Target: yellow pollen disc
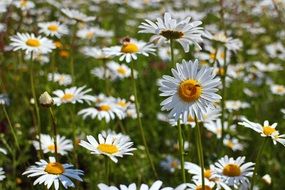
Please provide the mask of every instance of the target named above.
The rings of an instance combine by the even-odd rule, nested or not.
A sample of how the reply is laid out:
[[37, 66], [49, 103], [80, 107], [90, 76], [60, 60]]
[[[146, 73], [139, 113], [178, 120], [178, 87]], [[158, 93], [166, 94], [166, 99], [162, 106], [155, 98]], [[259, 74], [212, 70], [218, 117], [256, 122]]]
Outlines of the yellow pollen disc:
[[64, 173], [64, 167], [62, 166], [63, 165], [57, 162], [53, 162], [55, 163], [48, 163], [44, 171], [50, 174], [59, 175], [63, 173]]
[[127, 74], [126, 73], [126, 69], [124, 67], [120, 66], [119, 68], [118, 66], [117, 72], [123, 75]]
[[121, 52], [126, 53], [134, 53], [138, 52], [139, 49], [137, 45], [133, 43], [126, 43], [125, 45], [124, 43], [121, 49]]
[[74, 97], [74, 95], [70, 93], [66, 93], [66, 95], [65, 93], [63, 97], [61, 97], [62, 100], [67, 101], [71, 101]]
[[188, 117], [187, 121], [190, 122], [195, 122], [195, 120], [192, 116], [188, 116]]
[[47, 148], [49, 149], [47, 150], [54, 151], [55, 151], [55, 147], [54, 144], [49, 145]]
[[48, 30], [52, 31], [53, 32], [59, 31], [58, 30], [59, 27], [57, 25], [53, 24], [52, 24], [48, 26]]
[[228, 147], [232, 149], [234, 147], [234, 143], [233, 142], [229, 140], [226, 144]]
[[223, 169], [223, 174], [230, 177], [240, 176], [241, 172], [240, 167], [238, 165], [234, 164], [227, 164]]
[[177, 161], [172, 161], [170, 165], [171, 165], [172, 168], [178, 168], [178, 164]]
[[86, 36], [88, 39], [92, 39], [94, 36], [94, 32], [87, 32]]
[[263, 133], [268, 136], [269, 136], [276, 131], [276, 129], [271, 127], [272, 126], [264, 126], [263, 129]]
[[101, 105], [99, 108], [99, 110], [104, 111], [109, 111], [111, 109], [110, 106], [106, 105]]
[[59, 41], [54, 41], [54, 45], [58, 48], [62, 48], [63, 46], [61, 42]]
[[[212, 190], [212, 188], [206, 185], [204, 186], [204, 190]], [[196, 190], [203, 190], [203, 189], [202, 185], [200, 185], [196, 187]]]
[[33, 47], [39, 47], [41, 44], [40, 40], [32, 38], [31, 38], [26, 41], [26, 45]]
[[21, 8], [22, 7], [26, 7], [28, 2], [26, 1], [28, 0], [21, 0], [20, 3]]
[[161, 31], [160, 34], [161, 35], [168, 39], [177, 39], [181, 38], [184, 34], [183, 32], [171, 30], [163, 30], [165, 31]]
[[212, 175], [211, 171], [212, 170], [208, 169], [204, 171], [204, 177], [209, 179]]
[[106, 153], [111, 154], [117, 153], [119, 151], [117, 147], [117, 146], [110, 144], [99, 144], [97, 148], [99, 150], [102, 152]]
[[187, 102], [192, 102], [199, 99], [202, 93], [202, 88], [198, 83], [196, 80], [189, 79], [181, 82], [178, 89], [178, 93], [181, 99]]
[[117, 102], [118, 105], [122, 107], [126, 107], [127, 106], [126, 102], [122, 101]]
[[59, 53], [60, 56], [64, 58], [70, 57], [69, 56], [69, 51], [65, 50], [61, 50]]
[[216, 52], [212, 52], [210, 55], [210, 58], [214, 60], [216, 59]]
[[224, 68], [219, 68], [218, 72], [218, 76], [219, 75], [223, 76], [225, 73], [225, 72]]

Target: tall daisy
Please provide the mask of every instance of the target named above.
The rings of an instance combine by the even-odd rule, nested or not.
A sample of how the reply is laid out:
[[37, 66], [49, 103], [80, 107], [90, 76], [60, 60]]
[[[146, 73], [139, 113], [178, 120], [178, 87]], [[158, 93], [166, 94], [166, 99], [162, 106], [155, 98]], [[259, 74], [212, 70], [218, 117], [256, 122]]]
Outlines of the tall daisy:
[[217, 177], [221, 179], [225, 183], [230, 186], [236, 188], [240, 186], [241, 185], [246, 189], [248, 189], [250, 183], [248, 178], [252, 177], [254, 167], [254, 163], [250, 162], [245, 163], [245, 157], [238, 157], [237, 159], [231, 158], [230, 158], [226, 155], [220, 159], [214, 164], [213, 177]]
[[149, 20], [147, 20], [138, 27], [142, 30], [140, 30], [139, 33], [148, 33], [155, 34], [151, 37], [150, 41], [152, 42], [156, 42], [159, 44], [161, 44], [168, 40], [172, 41], [173, 40], [174, 40], [181, 44], [185, 52], [189, 52], [189, 48], [190, 44], [195, 44], [198, 48], [202, 49], [198, 43], [202, 41], [203, 28], [200, 26], [203, 22], [199, 21], [190, 22], [191, 17], [188, 17], [183, 20], [177, 20], [172, 18], [170, 13], [166, 12], [164, 15], [164, 19], [159, 18], [158, 17], [156, 22], [153, 22]]
[[117, 157], [122, 157], [125, 155], [133, 155], [132, 151], [136, 150], [136, 148], [132, 148], [133, 144], [134, 143], [130, 141], [130, 138], [123, 135], [117, 135], [111, 134], [105, 135], [99, 134], [98, 137], [98, 142], [93, 136], [89, 135], [87, 137], [87, 141], [81, 140], [79, 144], [90, 151], [91, 151], [91, 154], [103, 155], [107, 156], [113, 161], [117, 164], [118, 160]]
[[52, 49], [55, 49], [55, 46], [53, 42], [45, 37], [40, 36], [36, 36], [35, 34], [22, 33], [18, 33], [14, 36], [10, 37], [11, 42], [12, 41], [10, 45], [11, 45], [14, 51], [20, 50], [24, 50], [26, 54], [30, 54], [31, 52], [36, 53], [44, 53], [42, 54], [48, 53], [52, 51]]
[[83, 87], [74, 87], [68, 88], [64, 90], [57, 90], [52, 93], [57, 97], [53, 97], [54, 103], [59, 106], [59, 105], [67, 103], [71, 103], [74, 104], [78, 102], [81, 103], [85, 102], [89, 103], [95, 100], [95, 97], [91, 95], [86, 94], [92, 90], [90, 89], [85, 89], [85, 86], [81, 86]]
[[263, 137], [270, 137], [275, 145], [277, 144], [277, 142], [285, 146], [285, 134], [280, 135], [279, 131], [277, 129], [276, 131], [277, 123], [273, 123], [271, 126], [268, 121], [264, 121], [263, 125], [260, 125], [262, 124], [252, 122], [246, 119], [243, 119], [243, 122], [239, 122], [239, 125], [241, 125], [251, 129], [255, 131], [261, 135]]
[[77, 10], [71, 9], [61, 9], [62, 12], [68, 17], [77, 21], [82, 22], [87, 22], [94, 21], [96, 17], [92, 16], [88, 16], [81, 12]]
[[73, 169], [73, 165], [69, 164], [62, 164], [58, 162], [56, 162], [54, 157], [49, 157], [49, 162], [44, 161], [46, 160], [41, 160], [34, 165], [28, 168], [23, 174], [23, 175], [27, 175], [27, 177], [37, 177], [33, 184], [34, 185], [40, 184], [44, 184], [49, 190], [53, 184], [55, 189], [56, 190], [60, 189], [59, 188], [59, 181], [63, 185], [66, 190], [69, 187], [75, 187], [74, 183], [72, 182], [70, 178], [75, 179], [79, 181], [82, 181], [81, 176], [84, 175], [83, 170]]
[[174, 117], [176, 122], [181, 115], [183, 122], [187, 122], [189, 115], [193, 118], [197, 117], [198, 121], [203, 119], [203, 115], [207, 114], [207, 110], [209, 107], [213, 107], [213, 103], [217, 101], [222, 98], [216, 93], [218, 91], [218, 87], [220, 83], [220, 79], [215, 77], [213, 73], [213, 68], [205, 66], [200, 67], [198, 64], [198, 60], [193, 61], [188, 61], [183, 60], [181, 64], [177, 63], [176, 65], [176, 69], [172, 69], [172, 73], [174, 77], [164, 75], [162, 79], [159, 84], [161, 93], [160, 96], [169, 96], [161, 103], [162, 107], [162, 110], [171, 110], [169, 114], [170, 118]]
[[121, 57], [119, 59], [120, 61], [124, 61], [124, 60], [128, 63], [129, 63], [133, 60], [137, 60], [137, 55], [140, 55], [149, 56], [149, 54], [155, 52], [154, 45], [150, 43], [146, 43], [142, 41], [132, 40], [129, 38], [124, 38], [122, 42], [122, 46], [115, 46], [108, 48], [104, 48], [103, 50], [107, 56], [117, 56]]
[[[73, 149], [73, 144], [71, 140], [70, 139], [66, 139], [66, 137], [57, 135], [57, 153], [62, 155], [66, 155], [67, 153]], [[53, 153], [55, 152], [54, 139], [50, 136], [45, 134], [41, 134], [41, 139], [40, 137], [41, 145], [42, 149], [44, 153], [48, 153], [49, 152]], [[37, 140], [32, 142], [34, 143], [33, 144], [36, 149], [39, 150], [39, 141]]]
[[44, 34], [48, 36], [55, 36], [55, 37], [59, 38], [63, 35], [64, 35], [68, 34], [68, 30], [66, 26], [62, 24], [58, 23], [60, 22], [53, 21], [55, 22], [49, 22], [39, 23], [38, 25], [40, 29], [39, 32]]

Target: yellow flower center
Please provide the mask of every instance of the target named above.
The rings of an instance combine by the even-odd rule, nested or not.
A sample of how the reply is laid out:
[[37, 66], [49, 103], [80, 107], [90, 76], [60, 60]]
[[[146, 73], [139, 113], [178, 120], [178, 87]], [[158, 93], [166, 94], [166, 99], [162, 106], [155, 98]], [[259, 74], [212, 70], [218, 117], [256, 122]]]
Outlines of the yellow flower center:
[[[212, 190], [212, 188], [206, 185], [204, 186], [204, 190]], [[203, 190], [203, 189], [202, 185], [200, 185], [196, 187], [196, 190]]]
[[26, 45], [33, 47], [39, 47], [41, 44], [40, 40], [32, 38], [31, 38], [26, 41]]
[[232, 149], [234, 147], [234, 143], [230, 140], [228, 140], [228, 142], [226, 144], [228, 147]]
[[57, 30], [59, 29], [58, 25], [54, 24], [52, 24], [48, 26], [48, 30], [52, 31], [53, 32], [59, 31]]
[[210, 52], [210, 59], [215, 60], [216, 60], [216, 52], [212, 52], [211, 54]]
[[269, 136], [276, 131], [276, 129], [271, 127], [272, 126], [264, 126], [263, 129], [263, 133], [268, 136]]
[[126, 53], [134, 53], [138, 52], [139, 49], [137, 45], [133, 43], [127, 43], [123, 44], [123, 45], [121, 49], [121, 52]]
[[59, 53], [60, 56], [64, 58], [70, 57], [69, 56], [69, 51], [65, 50], [61, 50]]
[[106, 105], [101, 105], [99, 108], [99, 110], [104, 111], [108, 111], [112, 108], [110, 106]]
[[74, 97], [74, 95], [70, 93], [66, 93], [65, 95], [64, 93], [64, 97], [63, 95], [61, 99], [65, 101], [71, 101]]
[[189, 114], [187, 121], [190, 122], [195, 122], [195, 119], [190, 115]]
[[49, 149], [47, 150], [54, 151], [55, 151], [55, 147], [54, 144], [49, 145], [47, 148]]
[[189, 80], [182, 81], [179, 86], [178, 91], [178, 93], [181, 99], [187, 102], [192, 102], [196, 100], [198, 100], [202, 93], [202, 88], [198, 83], [196, 80], [188, 79]]
[[102, 152], [106, 153], [111, 154], [117, 153], [119, 151], [117, 147], [117, 146], [110, 144], [99, 144], [97, 148], [99, 150]]
[[21, 0], [20, 3], [21, 8], [22, 7], [26, 7], [28, 2], [26, 1], [28, 0]]
[[227, 176], [233, 177], [238, 176], [240, 176], [241, 172], [240, 167], [238, 165], [234, 164], [227, 164], [223, 169], [223, 174]]
[[126, 73], [126, 69], [124, 67], [120, 66], [119, 68], [118, 66], [117, 72], [123, 75], [127, 74]]
[[61, 42], [59, 41], [54, 41], [54, 46], [55, 44], [56, 48], [62, 48], [63, 46]]
[[118, 105], [122, 107], [126, 107], [127, 105], [125, 101], [120, 101], [116, 103], [118, 104]]
[[170, 165], [171, 165], [171, 168], [178, 168], [178, 162], [176, 161], [172, 161]]
[[62, 166], [63, 165], [57, 162], [53, 162], [55, 163], [48, 163], [44, 171], [50, 174], [59, 175], [63, 173], [64, 173], [64, 167]]
[[89, 32], [88, 31], [86, 35], [87, 39], [92, 39], [94, 36], [94, 32], [90, 32], [92, 31]]
[[208, 169], [204, 171], [204, 177], [209, 179], [212, 175], [211, 171], [212, 170]]
[[184, 34], [183, 32], [171, 30], [163, 30], [165, 31], [161, 31], [160, 34], [161, 35], [168, 39], [177, 39], [181, 38]]

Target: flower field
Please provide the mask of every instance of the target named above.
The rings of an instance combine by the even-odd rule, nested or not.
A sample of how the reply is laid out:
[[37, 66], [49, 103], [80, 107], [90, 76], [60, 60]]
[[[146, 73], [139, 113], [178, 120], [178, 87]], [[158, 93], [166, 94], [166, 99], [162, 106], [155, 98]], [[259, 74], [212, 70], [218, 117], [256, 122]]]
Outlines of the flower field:
[[254, 0], [250, 1], [210, 0], [79, 0], [0, 0], [0, 190], [50, 189], [107, 190], [284, 190], [285, 169], [284, 165], [285, 147], [285, 64], [285, 0]]

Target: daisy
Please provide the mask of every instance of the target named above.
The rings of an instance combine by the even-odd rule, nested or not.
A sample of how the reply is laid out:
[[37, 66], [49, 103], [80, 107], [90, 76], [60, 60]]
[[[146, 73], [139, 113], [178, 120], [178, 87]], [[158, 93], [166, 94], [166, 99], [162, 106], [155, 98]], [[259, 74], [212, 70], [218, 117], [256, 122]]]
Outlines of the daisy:
[[[214, 185], [216, 184], [216, 190], [224, 189], [225, 190], [230, 190], [232, 189], [219, 178], [213, 178], [214, 167], [212, 164], [209, 169], [204, 169], [204, 173], [205, 181], [211, 182], [213, 186]], [[201, 167], [193, 163], [189, 162], [185, 162], [185, 169], [189, 171], [187, 172], [193, 175], [194, 182], [195, 181], [199, 181], [201, 178]], [[205, 190], [207, 190], [207, 186], [206, 184], [205, 186]], [[207, 182], [205, 183], [207, 184]]]
[[285, 134], [280, 135], [278, 130], [276, 130], [277, 124], [278, 123], [273, 123], [271, 126], [268, 121], [264, 121], [263, 125], [260, 125], [262, 124], [252, 122], [244, 118], [243, 121], [244, 122], [239, 122], [238, 124], [248, 128], [250, 128], [258, 133], [263, 137], [271, 137], [271, 138], [276, 146], [277, 142], [285, 146]]
[[0, 105], [9, 105], [10, 103], [10, 102], [9, 98], [7, 94], [0, 94]]
[[149, 56], [149, 54], [155, 52], [154, 45], [150, 43], [146, 43], [142, 41], [131, 40], [130, 38], [124, 38], [122, 44], [122, 46], [115, 46], [108, 48], [104, 48], [103, 50], [107, 56], [120, 56], [119, 60], [121, 61], [125, 61], [124, 60], [128, 63], [129, 63], [133, 60], [137, 60], [137, 55], [140, 55]]
[[142, 23], [139, 27], [141, 30], [140, 29], [139, 33], [148, 33], [155, 34], [151, 37], [150, 41], [153, 42], [157, 42], [157, 44], [161, 44], [168, 40], [174, 40], [181, 44], [185, 52], [189, 52], [189, 48], [190, 44], [194, 44], [200, 49], [201, 49], [200, 45], [198, 43], [202, 41], [203, 28], [199, 26], [203, 23], [199, 21], [190, 22], [191, 17], [188, 17], [180, 21], [172, 18], [170, 13], [166, 12], [164, 15], [164, 20], [160, 19], [162, 18], [157, 18], [157, 22], [153, 22], [151, 21], [146, 19], [144, 23]]
[[[190, 184], [187, 184], [188, 190], [203, 190], [202, 184], [202, 180], [198, 179], [200, 180], [193, 180], [194, 183]], [[214, 190], [215, 183], [210, 181], [207, 179], [205, 179], [205, 188], [203, 189], [208, 190]]]
[[83, 13], [78, 11], [79, 10], [69, 9], [61, 9], [61, 10], [64, 14], [70, 18], [80, 22], [87, 22], [94, 21], [96, 17], [90, 16], [88, 16]]
[[6, 178], [5, 173], [2, 167], [0, 167], [0, 181], [2, 181]]
[[9, 45], [11, 45], [14, 51], [20, 50], [24, 50], [26, 54], [30, 54], [31, 52], [36, 53], [43, 53], [43, 54], [51, 52], [55, 47], [54, 43], [50, 40], [44, 37], [40, 36], [35, 36], [35, 34], [22, 33], [18, 33], [14, 36], [10, 37], [10, 40], [13, 42]]
[[111, 81], [115, 80], [115, 76], [111, 73], [110, 69], [105, 67], [106, 66], [102, 66], [100, 67], [96, 67], [91, 70], [90, 73], [94, 76], [102, 80], [111, 80]]
[[64, 35], [68, 34], [68, 30], [66, 26], [57, 22], [53, 21], [55, 22], [51, 22], [39, 23], [38, 25], [40, 29], [39, 32], [44, 34], [48, 36], [55, 36], [55, 37], [59, 38], [63, 35]]
[[7, 11], [7, 7], [11, 4], [12, 0], [2, 0], [0, 3], [0, 13], [3, 13]]
[[160, 166], [165, 170], [169, 172], [173, 173], [178, 169], [180, 169], [180, 161], [172, 156], [170, 155], [168, 155], [164, 160], [160, 162]]
[[250, 183], [248, 178], [253, 176], [254, 163], [250, 162], [245, 163], [245, 157], [238, 157], [237, 159], [231, 158], [230, 158], [226, 155], [217, 161], [214, 165], [213, 177], [217, 177], [221, 179], [225, 183], [230, 186], [236, 188], [240, 185], [241, 185], [246, 189], [248, 189]]
[[119, 63], [112, 61], [107, 63], [107, 66], [111, 72], [111, 73], [115, 75], [115, 78], [124, 79], [122, 78], [127, 78], [131, 76], [131, 70], [127, 65], [123, 64], [120, 65]]
[[114, 35], [112, 31], [107, 31], [99, 28], [93, 27], [91, 28], [86, 28], [80, 29], [77, 33], [77, 37], [81, 38], [82, 39], [92, 40], [96, 37], [100, 37], [109, 38], [113, 37], [113, 35]]
[[79, 145], [80, 145], [87, 149], [91, 151], [91, 154], [103, 155], [107, 156], [113, 161], [117, 164], [118, 160], [117, 157], [122, 157], [125, 155], [133, 155], [132, 151], [136, 150], [136, 148], [132, 148], [133, 144], [129, 139], [124, 136], [120, 135], [118, 135], [110, 134], [105, 137], [104, 138], [102, 134], [98, 134], [98, 142], [93, 136], [89, 135], [87, 137], [88, 142], [83, 140], [80, 141]]
[[83, 103], [85, 100], [88, 104], [96, 99], [94, 98], [96, 97], [86, 94], [87, 93], [91, 91], [91, 89], [85, 89], [86, 86], [81, 86], [83, 87], [74, 87], [68, 88], [63, 91], [64, 90], [57, 90], [52, 93], [57, 96], [52, 99], [54, 99], [54, 103], [58, 106], [62, 104], [69, 103], [75, 104], [76, 102]]
[[227, 108], [229, 111], [230, 112], [234, 111], [238, 111], [238, 110], [250, 107], [250, 104], [246, 102], [243, 102], [239, 100], [227, 100], [225, 103], [226, 110]]
[[182, 121], [186, 122], [190, 116], [193, 118], [197, 117], [198, 121], [203, 119], [203, 115], [207, 114], [207, 108], [214, 107], [213, 103], [221, 99], [221, 97], [215, 93], [219, 90], [217, 88], [220, 83], [220, 79], [215, 77], [213, 73], [213, 68], [205, 66], [200, 67], [197, 59], [194, 62], [190, 61], [186, 62], [184, 59], [181, 64], [177, 63], [176, 65], [176, 69], [172, 69], [172, 73], [174, 77], [164, 75], [162, 79], [159, 84], [161, 93], [160, 96], [170, 96], [162, 102], [162, 110], [170, 110], [169, 117], [174, 117], [176, 122], [180, 116], [182, 116]]
[[[57, 135], [57, 150], [58, 154], [65, 155], [70, 151], [73, 149], [73, 144], [71, 140], [67, 139], [65, 138], [67, 137]], [[40, 138], [41, 144], [42, 149], [44, 153], [48, 153], [49, 152], [53, 153], [55, 152], [54, 139], [50, 136], [45, 134], [41, 134]], [[36, 150], [38, 150], [40, 149], [38, 140], [34, 141], [33, 140], [33, 144]]]
[[[221, 119], [217, 119], [217, 120], [205, 123], [204, 126], [206, 129], [210, 131], [216, 135], [217, 135], [217, 137], [219, 140], [222, 136], [222, 123]], [[226, 121], [224, 121], [224, 127], [226, 131], [229, 127], [228, 126], [228, 122]]]
[[14, 2], [14, 4], [18, 9], [19, 7], [22, 11], [26, 11], [35, 7], [35, 5], [32, 1], [26, 0], [18, 0]]
[[87, 47], [83, 47], [81, 50], [81, 51], [84, 55], [92, 57], [96, 59], [100, 59], [105, 60], [103, 59], [108, 59], [109, 57], [110, 56], [106, 55], [105, 51], [102, 51], [104, 50], [98, 47], [93, 47], [85, 46]]
[[56, 190], [60, 189], [59, 188], [59, 181], [60, 181], [66, 190], [69, 187], [75, 187], [74, 183], [69, 179], [72, 178], [80, 181], [82, 181], [81, 177], [79, 176], [84, 175], [83, 170], [73, 169], [73, 165], [69, 164], [62, 164], [56, 161], [54, 157], [49, 157], [49, 162], [44, 161], [46, 160], [41, 160], [34, 165], [28, 168], [23, 174], [23, 175], [27, 175], [27, 177], [39, 177], [34, 181], [33, 185], [42, 184], [44, 184], [49, 190], [53, 184], [55, 189]]
[[237, 138], [230, 138], [229, 134], [228, 136], [227, 134], [223, 140], [223, 144], [227, 147], [234, 151], [240, 150], [239, 151], [243, 150], [244, 146], [241, 144]]
[[48, 76], [48, 81], [50, 81], [57, 82], [59, 85], [64, 86], [70, 85], [72, 83], [72, 79], [71, 75], [67, 74], [53, 73], [49, 73]]
[[270, 85], [271, 92], [276, 95], [285, 95], [285, 86], [283, 85], [276, 85], [272, 84], [274, 85]]
[[90, 116], [92, 119], [97, 118], [100, 120], [105, 119], [105, 120], [108, 124], [110, 121], [110, 120], [114, 120], [117, 116], [120, 120], [123, 119], [125, 116], [125, 114], [122, 108], [113, 102], [111, 101], [104, 101], [99, 103], [98, 103], [93, 107], [86, 108], [79, 111], [78, 114], [78, 115], [82, 115], [83, 119], [86, 119], [86, 117]]

